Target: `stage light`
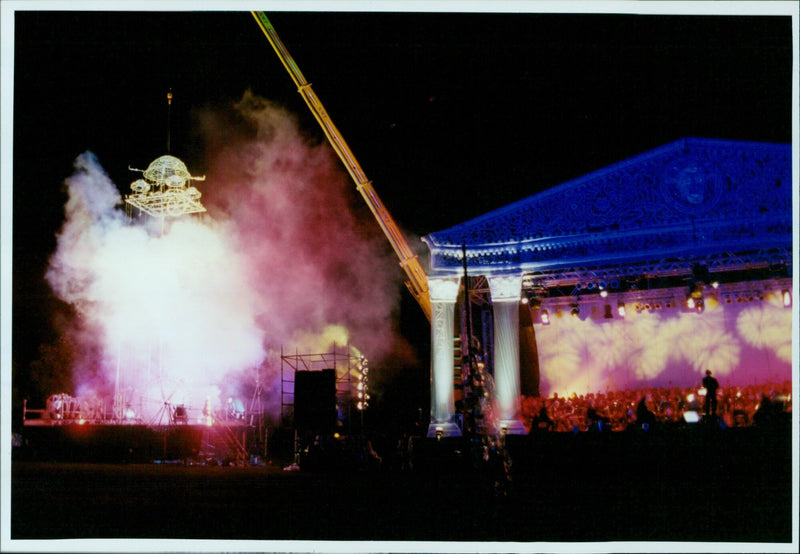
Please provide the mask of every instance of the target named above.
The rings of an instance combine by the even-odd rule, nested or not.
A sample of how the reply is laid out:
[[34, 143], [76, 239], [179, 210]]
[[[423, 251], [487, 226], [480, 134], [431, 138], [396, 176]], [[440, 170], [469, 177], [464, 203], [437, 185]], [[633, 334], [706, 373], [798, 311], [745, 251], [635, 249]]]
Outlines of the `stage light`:
[[528, 298], [526, 296], [522, 296], [522, 297], [520, 300], [520, 302], [524, 305], [528, 304], [529, 302]]
[[608, 291], [604, 289], [601, 289], [600, 296], [604, 298], [608, 296]]
[[720, 284], [718, 280], [717, 282], [716, 280], [712, 282], [711, 285], [714, 289], [718, 289]]
[[792, 304], [792, 299], [791, 292], [788, 290], [783, 290], [782, 292], [783, 306], [786, 307], [790, 307]]
[[696, 308], [699, 313], [702, 313], [704, 310], [704, 301], [701, 297], [701, 299], [699, 299], [695, 302]]
[[440, 441], [443, 435], [443, 428], [439, 426], [438, 425], [435, 429], [435, 434], [437, 441]]
[[690, 309], [694, 309], [695, 307], [695, 299], [690, 296], [687, 300], [687, 307]]
[[684, 420], [688, 423], [697, 423], [700, 419], [698, 412], [694, 411], [684, 411], [683, 416]]
[[577, 318], [578, 318], [580, 314], [580, 310], [578, 305], [574, 303], [571, 307], [571, 312], [572, 317]]
[[625, 317], [625, 306], [624, 302], [620, 301], [619, 303], [618, 301], [618, 313], [620, 317]]
[[542, 324], [545, 325], [549, 325], [550, 323], [549, 313], [547, 309], [543, 309], [540, 314], [540, 319]]

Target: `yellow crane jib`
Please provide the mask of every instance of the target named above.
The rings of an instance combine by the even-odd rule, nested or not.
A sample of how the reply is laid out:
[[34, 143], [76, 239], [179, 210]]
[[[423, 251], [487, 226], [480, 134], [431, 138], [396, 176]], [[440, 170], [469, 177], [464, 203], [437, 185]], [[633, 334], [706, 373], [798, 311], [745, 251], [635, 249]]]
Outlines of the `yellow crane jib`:
[[427, 318], [431, 320], [431, 305], [428, 290], [426, 274], [417, 257], [412, 251], [406, 240], [364, 173], [346, 142], [328, 115], [319, 99], [282, 42], [265, 13], [252, 11], [253, 16], [293, 80], [304, 100], [320, 125], [329, 142], [345, 166], [361, 194], [399, 258], [407, 279], [406, 284], [409, 290], [421, 307]]

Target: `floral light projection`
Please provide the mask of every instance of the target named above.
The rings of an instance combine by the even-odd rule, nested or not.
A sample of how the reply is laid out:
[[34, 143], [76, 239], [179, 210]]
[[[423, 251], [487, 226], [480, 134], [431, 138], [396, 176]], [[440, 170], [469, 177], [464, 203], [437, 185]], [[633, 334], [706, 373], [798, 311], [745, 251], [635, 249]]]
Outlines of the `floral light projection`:
[[536, 330], [541, 374], [541, 394], [548, 396], [556, 392], [560, 395], [647, 386], [693, 386], [699, 383], [706, 369], [712, 370], [724, 386], [749, 384], [776, 378], [782, 380], [791, 378], [791, 310], [783, 307], [779, 294], [766, 294], [763, 301], [741, 302], [726, 302], [707, 297], [704, 311], [688, 310], [677, 303], [657, 310], [628, 309], [625, 317], [605, 317], [601, 304], [582, 303], [580, 318], [570, 317], [566, 310], [548, 310], [555, 313], [550, 325], [538, 325]]
[[763, 302], [759, 304], [748, 305], [739, 315], [736, 324], [738, 332], [746, 342], [754, 347], [773, 352], [781, 360], [791, 363], [792, 346], [791, 341], [791, 334], [783, 331], [791, 328], [791, 310], [784, 308], [780, 296], [776, 294], [771, 294], [766, 296]]

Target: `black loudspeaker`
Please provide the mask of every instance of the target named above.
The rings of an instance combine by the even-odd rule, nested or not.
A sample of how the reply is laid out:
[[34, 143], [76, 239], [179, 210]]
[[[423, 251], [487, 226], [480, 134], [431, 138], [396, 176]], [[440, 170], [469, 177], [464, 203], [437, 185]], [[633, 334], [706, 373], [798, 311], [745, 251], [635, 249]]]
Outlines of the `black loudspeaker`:
[[318, 433], [328, 433], [334, 430], [337, 418], [336, 403], [336, 378], [334, 369], [327, 369], [319, 371], [296, 371], [295, 376], [294, 403], [294, 417], [296, 430]]

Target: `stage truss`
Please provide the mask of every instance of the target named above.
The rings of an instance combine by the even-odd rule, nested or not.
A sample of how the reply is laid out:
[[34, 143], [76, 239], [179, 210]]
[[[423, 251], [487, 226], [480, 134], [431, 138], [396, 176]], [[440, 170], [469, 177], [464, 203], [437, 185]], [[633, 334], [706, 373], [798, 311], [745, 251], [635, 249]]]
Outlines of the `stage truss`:
[[281, 418], [284, 423], [292, 422], [294, 417], [294, 395], [295, 373], [299, 371], [321, 371], [325, 369], [334, 369], [336, 380], [336, 401], [341, 418], [345, 420], [347, 433], [352, 430], [354, 416], [358, 418], [358, 425], [363, 425], [363, 413], [368, 404], [369, 396], [368, 378], [369, 368], [367, 359], [354, 348], [348, 345], [337, 348], [334, 343], [331, 352], [324, 353], [288, 354], [281, 350]]

